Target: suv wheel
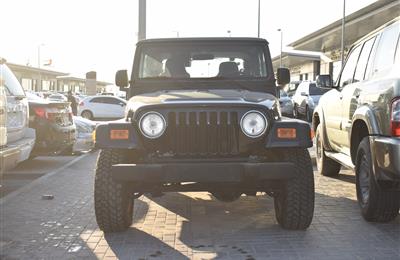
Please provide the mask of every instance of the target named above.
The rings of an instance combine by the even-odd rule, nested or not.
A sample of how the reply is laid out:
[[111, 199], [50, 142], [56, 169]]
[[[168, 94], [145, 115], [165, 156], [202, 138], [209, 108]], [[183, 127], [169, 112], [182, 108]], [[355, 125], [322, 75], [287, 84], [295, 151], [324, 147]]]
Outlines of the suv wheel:
[[340, 171], [341, 167], [341, 165], [337, 162], [327, 157], [324, 152], [324, 149], [322, 141], [323, 131], [322, 126], [320, 123], [317, 128], [316, 135], [315, 134], [316, 151], [315, 149], [316, 155], [316, 160], [317, 168], [318, 172], [324, 176], [326, 176], [333, 177], [338, 175]]
[[381, 222], [388, 222], [394, 219], [398, 215], [399, 211], [400, 196], [399, 192], [393, 191], [387, 191], [380, 188], [374, 177], [372, 164], [372, 160], [369, 141], [369, 137], [364, 137], [358, 148], [356, 162], [356, 183], [357, 197], [364, 219], [368, 221]]
[[97, 161], [97, 165], [95, 177], [94, 198], [96, 221], [101, 230], [105, 232], [116, 232], [125, 230], [132, 224], [133, 208], [133, 193], [129, 193], [129, 187], [125, 184], [120, 183], [113, 180], [110, 174], [112, 164], [122, 163], [124, 156], [120, 151], [108, 149], [100, 151], [100, 153]]
[[315, 195], [314, 184], [314, 178], [310, 155], [306, 149], [290, 149], [285, 152], [287, 160], [295, 164], [296, 172], [296, 177], [287, 181], [284, 186], [282, 191], [278, 193], [274, 200], [276, 219], [279, 224], [285, 229], [300, 230], [308, 228], [312, 221], [314, 210], [314, 199]]

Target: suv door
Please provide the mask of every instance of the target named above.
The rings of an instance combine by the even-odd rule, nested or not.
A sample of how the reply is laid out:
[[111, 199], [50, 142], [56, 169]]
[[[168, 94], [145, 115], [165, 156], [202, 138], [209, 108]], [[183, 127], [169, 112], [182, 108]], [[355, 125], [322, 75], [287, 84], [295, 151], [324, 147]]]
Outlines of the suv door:
[[336, 151], [340, 152], [344, 152], [342, 146], [346, 139], [346, 137], [342, 130], [342, 103], [343, 95], [342, 91], [346, 85], [351, 84], [353, 79], [355, 68], [357, 63], [361, 48], [361, 46], [357, 46], [351, 50], [349, 54], [345, 64], [340, 74], [338, 82], [339, 82], [338, 87], [326, 93], [324, 99], [330, 101], [325, 103], [324, 110], [325, 118], [326, 130], [329, 142], [332, 148]]
[[342, 93], [342, 114], [341, 129], [343, 138], [339, 141], [342, 148], [342, 152], [350, 156], [350, 142], [352, 123], [353, 116], [356, 110], [360, 105], [360, 101], [359, 99], [362, 88], [363, 83], [368, 63], [375, 42], [376, 36], [369, 39], [355, 47], [361, 49], [360, 53], [352, 79], [348, 79], [350, 83], [343, 86]]

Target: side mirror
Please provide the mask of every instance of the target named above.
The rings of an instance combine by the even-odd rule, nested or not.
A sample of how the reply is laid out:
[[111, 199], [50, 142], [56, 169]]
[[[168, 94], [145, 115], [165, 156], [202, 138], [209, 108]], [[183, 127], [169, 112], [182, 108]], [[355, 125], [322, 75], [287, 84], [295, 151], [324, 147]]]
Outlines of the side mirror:
[[118, 87], [122, 90], [127, 87], [128, 87], [129, 83], [128, 77], [127, 70], [118, 70], [115, 77], [115, 82]]
[[277, 71], [277, 84], [282, 87], [290, 82], [290, 73], [289, 69], [285, 68], [278, 68]]
[[316, 79], [316, 83], [317, 87], [322, 88], [332, 88], [333, 86], [333, 82], [330, 75], [318, 75]]

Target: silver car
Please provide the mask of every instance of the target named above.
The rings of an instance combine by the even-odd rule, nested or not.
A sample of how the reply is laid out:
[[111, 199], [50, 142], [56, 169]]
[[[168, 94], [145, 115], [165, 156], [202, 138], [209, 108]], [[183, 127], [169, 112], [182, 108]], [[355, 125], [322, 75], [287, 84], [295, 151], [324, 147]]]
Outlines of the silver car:
[[73, 146], [73, 153], [78, 153], [92, 150], [94, 147], [93, 132], [95, 129], [96, 125], [97, 124], [92, 121], [81, 117], [74, 116], [73, 119], [76, 126], [77, 131], [76, 132], [76, 140]]
[[293, 117], [293, 102], [292, 100], [285, 91], [281, 90], [280, 91], [280, 96], [279, 101], [282, 115]]
[[295, 93], [292, 98], [294, 106], [293, 111], [294, 117], [299, 118], [305, 118], [309, 122], [311, 122], [313, 112], [315, 108], [318, 104], [320, 97], [330, 89], [318, 88], [315, 82], [311, 81], [303, 81], [298, 87]]

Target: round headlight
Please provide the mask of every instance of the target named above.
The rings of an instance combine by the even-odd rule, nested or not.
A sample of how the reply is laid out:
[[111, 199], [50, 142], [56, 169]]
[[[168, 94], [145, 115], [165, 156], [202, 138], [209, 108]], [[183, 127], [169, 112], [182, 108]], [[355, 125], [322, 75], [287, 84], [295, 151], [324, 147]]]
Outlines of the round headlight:
[[264, 134], [268, 126], [268, 123], [266, 117], [261, 113], [257, 111], [250, 111], [243, 115], [243, 116], [241, 120], [241, 127], [244, 134], [249, 137], [254, 138], [260, 137], [260, 136]]
[[148, 112], [142, 116], [139, 122], [140, 128], [141, 131], [144, 136], [148, 138], [153, 139], [160, 137], [164, 132], [166, 128], [166, 123], [164, 117], [160, 114], [156, 112]]

